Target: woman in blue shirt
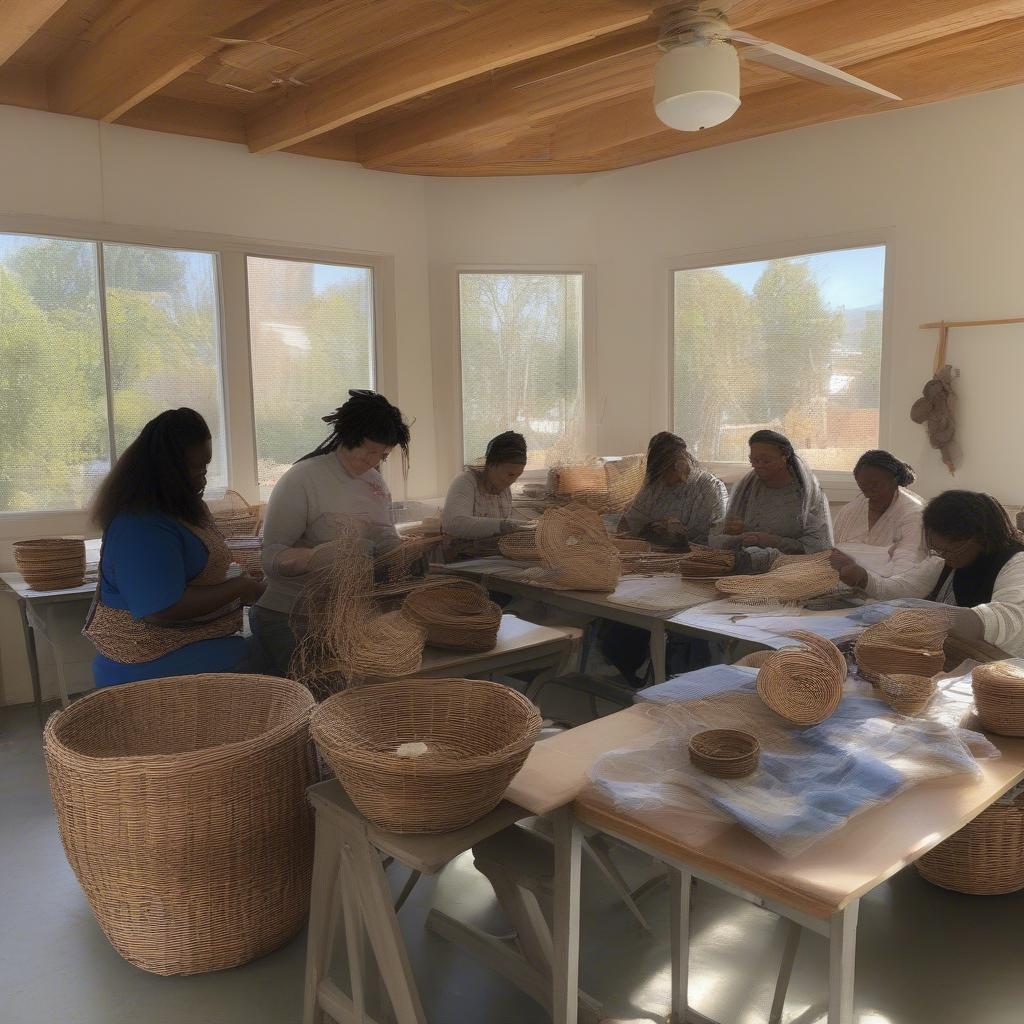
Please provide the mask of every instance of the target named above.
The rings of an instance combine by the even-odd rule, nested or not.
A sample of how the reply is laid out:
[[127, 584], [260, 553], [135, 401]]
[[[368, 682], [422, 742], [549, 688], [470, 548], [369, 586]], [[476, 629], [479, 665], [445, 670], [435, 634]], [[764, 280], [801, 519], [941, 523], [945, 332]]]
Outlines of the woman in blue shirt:
[[244, 574], [227, 579], [232, 558], [202, 499], [212, 450], [210, 430], [201, 415], [189, 408], [164, 411], [144, 426], [138, 438], [124, 451], [99, 489], [93, 507], [93, 518], [103, 529], [99, 582], [85, 631], [98, 651], [92, 670], [98, 687], [158, 677], [241, 670], [247, 658], [248, 642], [240, 635], [243, 605], [251, 604], [261, 596], [265, 585]]

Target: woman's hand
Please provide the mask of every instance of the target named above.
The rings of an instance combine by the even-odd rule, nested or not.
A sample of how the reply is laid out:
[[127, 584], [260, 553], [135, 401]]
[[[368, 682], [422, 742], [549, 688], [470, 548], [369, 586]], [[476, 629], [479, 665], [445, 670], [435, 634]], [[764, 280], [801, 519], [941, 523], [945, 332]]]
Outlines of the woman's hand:
[[772, 548], [777, 546], [781, 539], [780, 537], [764, 532], [756, 531], [754, 532], [745, 532], [741, 534], [740, 539], [743, 546], [756, 547]]
[[723, 528], [725, 534], [733, 536], [739, 536], [745, 532], [745, 526], [744, 521], [735, 517], [726, 518]]
[[851, 587], [863, 589], [867, 582], [868, 578], [867, 570], [860, 566], [854, 559], [834, 547], [830, 553], [829, 563], [838, 573], [842, 582]]
[[[308, 572], [314, 552], [319, 549], [309, 548], [291, 548], [280, 553], [277, 558], [275, 568], [282, 577], [293, 577], [302, 575]], [[319, 545], [324, 548], [329, 545]]]

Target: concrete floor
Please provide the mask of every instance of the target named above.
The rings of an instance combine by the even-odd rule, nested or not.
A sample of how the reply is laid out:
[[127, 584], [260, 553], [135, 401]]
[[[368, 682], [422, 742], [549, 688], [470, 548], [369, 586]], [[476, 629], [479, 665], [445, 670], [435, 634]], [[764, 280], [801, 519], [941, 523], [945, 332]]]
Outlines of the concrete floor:
[[[61, 849], [49, 800], [37, 720], [31, 707], [0, 709], [0, 1019], [5, 1024], [290, 1024], [300, 1023], [306, 936], [245, 967], [206, 976], [161, 979], [122, 962], [98, 929]], [[863, 900], [857, 950], [857, 1024], [1023, 1024], [1020, 957], [1024, 896], [973, 899], [932, 888], [909, 869]], [[507, 931], [487, 883], [473, 868], [468, 854], [417, 888], [400, 916], [431, 1024], [544, 1024], [548, 1017], [534, 1002], [422, 927], [431, 905], [500, 934]], [[782, 929], [775, 917], [703, 885], [695, 896], [691, 997], [692, 1008], [724, 1024], [760, 1024], [765, 1021], [781, 949]], [[597, 876], [584, 872], [585, 909], [582, 957], [582, 985], [605, 1004], [608, 1016], [658, 1021], [667, 1009], [669, 977], [665, 888], [653, 891], [642, 904], [654, 927], [653, 937], [642, 932]], [[816, 1024], [825, 1020], [826, 966], [824, 940], [804, 935], [784, 1015], [785, 1024]], [[615, 858], [636, 885], [653, 873], [649, 860], [619, 851]], [[391, 868], [392, 886], [400, 888], [405, 872]]]

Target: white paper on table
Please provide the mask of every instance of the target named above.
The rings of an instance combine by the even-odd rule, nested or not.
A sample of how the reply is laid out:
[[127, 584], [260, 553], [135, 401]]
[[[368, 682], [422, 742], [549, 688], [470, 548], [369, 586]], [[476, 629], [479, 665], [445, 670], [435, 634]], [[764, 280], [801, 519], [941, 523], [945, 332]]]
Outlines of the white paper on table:
[[894, 565], [890, 557], [890, 548], [854, 542], [836, 543], [836, 548], [853, 559], [866, 570], [880, 577], [888, 578], [899, 573], [902, 567]]

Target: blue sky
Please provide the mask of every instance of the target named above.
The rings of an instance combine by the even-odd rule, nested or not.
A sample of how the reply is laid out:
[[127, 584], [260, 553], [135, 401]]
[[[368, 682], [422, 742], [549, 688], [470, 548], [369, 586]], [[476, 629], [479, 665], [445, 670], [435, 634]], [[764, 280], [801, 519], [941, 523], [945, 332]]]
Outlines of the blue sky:
[[332, 286], [356, 283], [363, 284], [371, 271], [361, 267], [350, 267], [325, 264], [316, 264], [314, 270], [313, 286], [316, 293], [320, 294]]
[[[880, 306], [884, 288], [884, 268], [885, 246], [874, 246], [812, 254], [798, 258], [809, 264], [826, 300], [831, 306], [852, 309], [868, 306]], [[719, 267], [723, 274], [741, 287], [750, 292], [769, 261], [758, 261]]]

